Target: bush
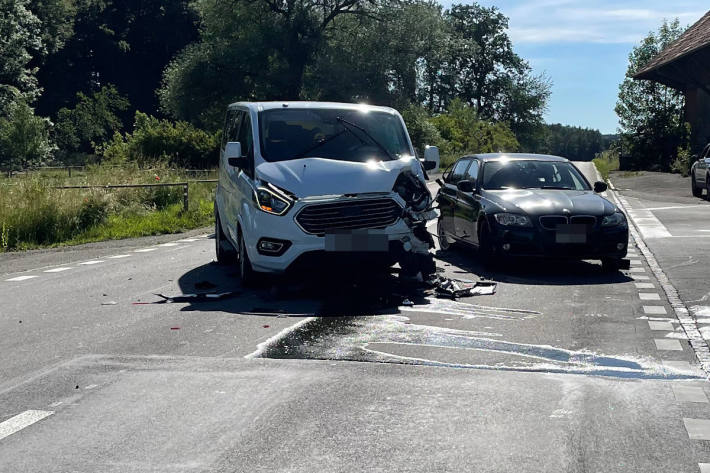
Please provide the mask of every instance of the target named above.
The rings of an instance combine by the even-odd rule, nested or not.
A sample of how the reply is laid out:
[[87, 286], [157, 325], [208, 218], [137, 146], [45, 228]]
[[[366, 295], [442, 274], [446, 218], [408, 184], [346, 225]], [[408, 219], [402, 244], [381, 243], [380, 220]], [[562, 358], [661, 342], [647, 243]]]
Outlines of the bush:
[[142, 164], [147, 162], [166, 161], [175, 166], [193, 168], [210, 168], [217, 165], [220, 139], [218, 134], [212, 135], [185, 122], [171, 122], [167, 120], [161, 120], [140, 112], [136, 112], [133, 133], [122, 135], [116, 133], [111, 141], [96, 151], [112, 162], [124, 162], [130, 160], [136, 161]]
[[402, 115], [408, 130], [411, 139], [416, 151], [423, 157], [424, 149], [426, 145], [441, 146], [442, 142], [441, 136], [437, 128], [432, 122], [427, 112], [423, 107], [412, 105], [403, 111]]
[[671, 166], [671, 172], [680, 174], [684, 177], [688, 177], [693, 161], [693, 157], [689, 148], [687, 147], [679, 147], [678, 149], [676, 158], [672, 161]]
[[50, 158], [54, 148], [49, 139], [49, 129], [52, 123], [47, 119], [35, 116], [33, 109], [24, 102], [15, 102], [9, 106], [9, 113], [7, 117], [0, 118], [0, 167], [12, 169], [22, 169], [39, 164]]
[[595, 166], [604, 180], [607, 180], [611, 171], [619, 170], [620, 166], [619, 153], [615, 150], [607, 150], [597, 155], [597, 157], [592, 160]]

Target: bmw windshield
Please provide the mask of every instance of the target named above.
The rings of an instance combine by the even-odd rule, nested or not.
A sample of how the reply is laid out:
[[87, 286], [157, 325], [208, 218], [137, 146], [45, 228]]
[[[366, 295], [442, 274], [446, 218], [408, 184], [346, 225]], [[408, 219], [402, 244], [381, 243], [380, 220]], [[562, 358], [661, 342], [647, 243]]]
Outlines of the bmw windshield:
[[261, 142], [261, 154], [266, 161], [284, 161], [308, 157], [314, 157], [355, 162], [366, 162], [372, 160], [391, 160], [412, 154], [405, 130], [400, 119], [397, 115], [384, 112], [341, 109], [299, 109], [286, 108], [262, 111], [259, 115]]
[[591, 189], [586, 180], [573, 165], [568, 162], [552, 161], [517, 160], [500, 160], [485, 163], [483, 170], [483, 179], [482, 188], [488, 190], [529, 189], [571, 190], [582, 191]]

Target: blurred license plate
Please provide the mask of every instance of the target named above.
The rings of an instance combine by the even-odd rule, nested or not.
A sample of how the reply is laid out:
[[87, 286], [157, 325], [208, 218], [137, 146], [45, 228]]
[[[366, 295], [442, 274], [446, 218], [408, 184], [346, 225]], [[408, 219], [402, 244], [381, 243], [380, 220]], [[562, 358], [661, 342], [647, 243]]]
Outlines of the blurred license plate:
[[556, 243], [567, 244], [583, 244], [587, 242], [587, 226], [582, 224], [561, 224], [557, 226], [556, 237]]
[[325, 250], [328, 252], [387, 252], [389, 249], [388, 235], [379, 233], [371, 233], [365, 229], [361, 231], [327, 233], [325, 236]]

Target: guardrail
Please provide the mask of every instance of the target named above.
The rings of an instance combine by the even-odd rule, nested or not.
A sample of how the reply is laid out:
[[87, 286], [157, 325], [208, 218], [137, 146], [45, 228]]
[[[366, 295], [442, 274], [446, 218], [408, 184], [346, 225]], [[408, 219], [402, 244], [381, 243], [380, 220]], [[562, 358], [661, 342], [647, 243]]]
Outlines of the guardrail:
[[170, 187], [183, 187], [183, 211], [189, 211], [189, 183], [217, 183], [218, 179], [202, 179], [176, 183], [137, 184], [104, 185], [84, 185], [62, 186], [53, 186], [54, 189], [109, 189], [132, 188]]

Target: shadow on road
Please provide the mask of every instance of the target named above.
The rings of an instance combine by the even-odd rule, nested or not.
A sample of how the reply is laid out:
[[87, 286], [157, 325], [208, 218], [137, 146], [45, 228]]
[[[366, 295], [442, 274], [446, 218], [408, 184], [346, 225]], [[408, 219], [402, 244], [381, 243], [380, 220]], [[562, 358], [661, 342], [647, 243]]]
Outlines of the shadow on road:
[[463, 279], [472, 274], [494, 281], [515, 284], [574, 285], [591, 285], [616, 284], [628, 282], [632, 279], [620, 272], [604, 272], [599, 262], [567, 260], [559, 260], [535, 258], [522, 258], [500, 263], [492, 268], [485, 268], [478, 259], [474, 250], [463, 247], [454, 247], [447, 251], [439, 251], [436, 255], [439, 267], [447, 264], [459, 269], [454, 269], [453, 274], [460, 274]]

